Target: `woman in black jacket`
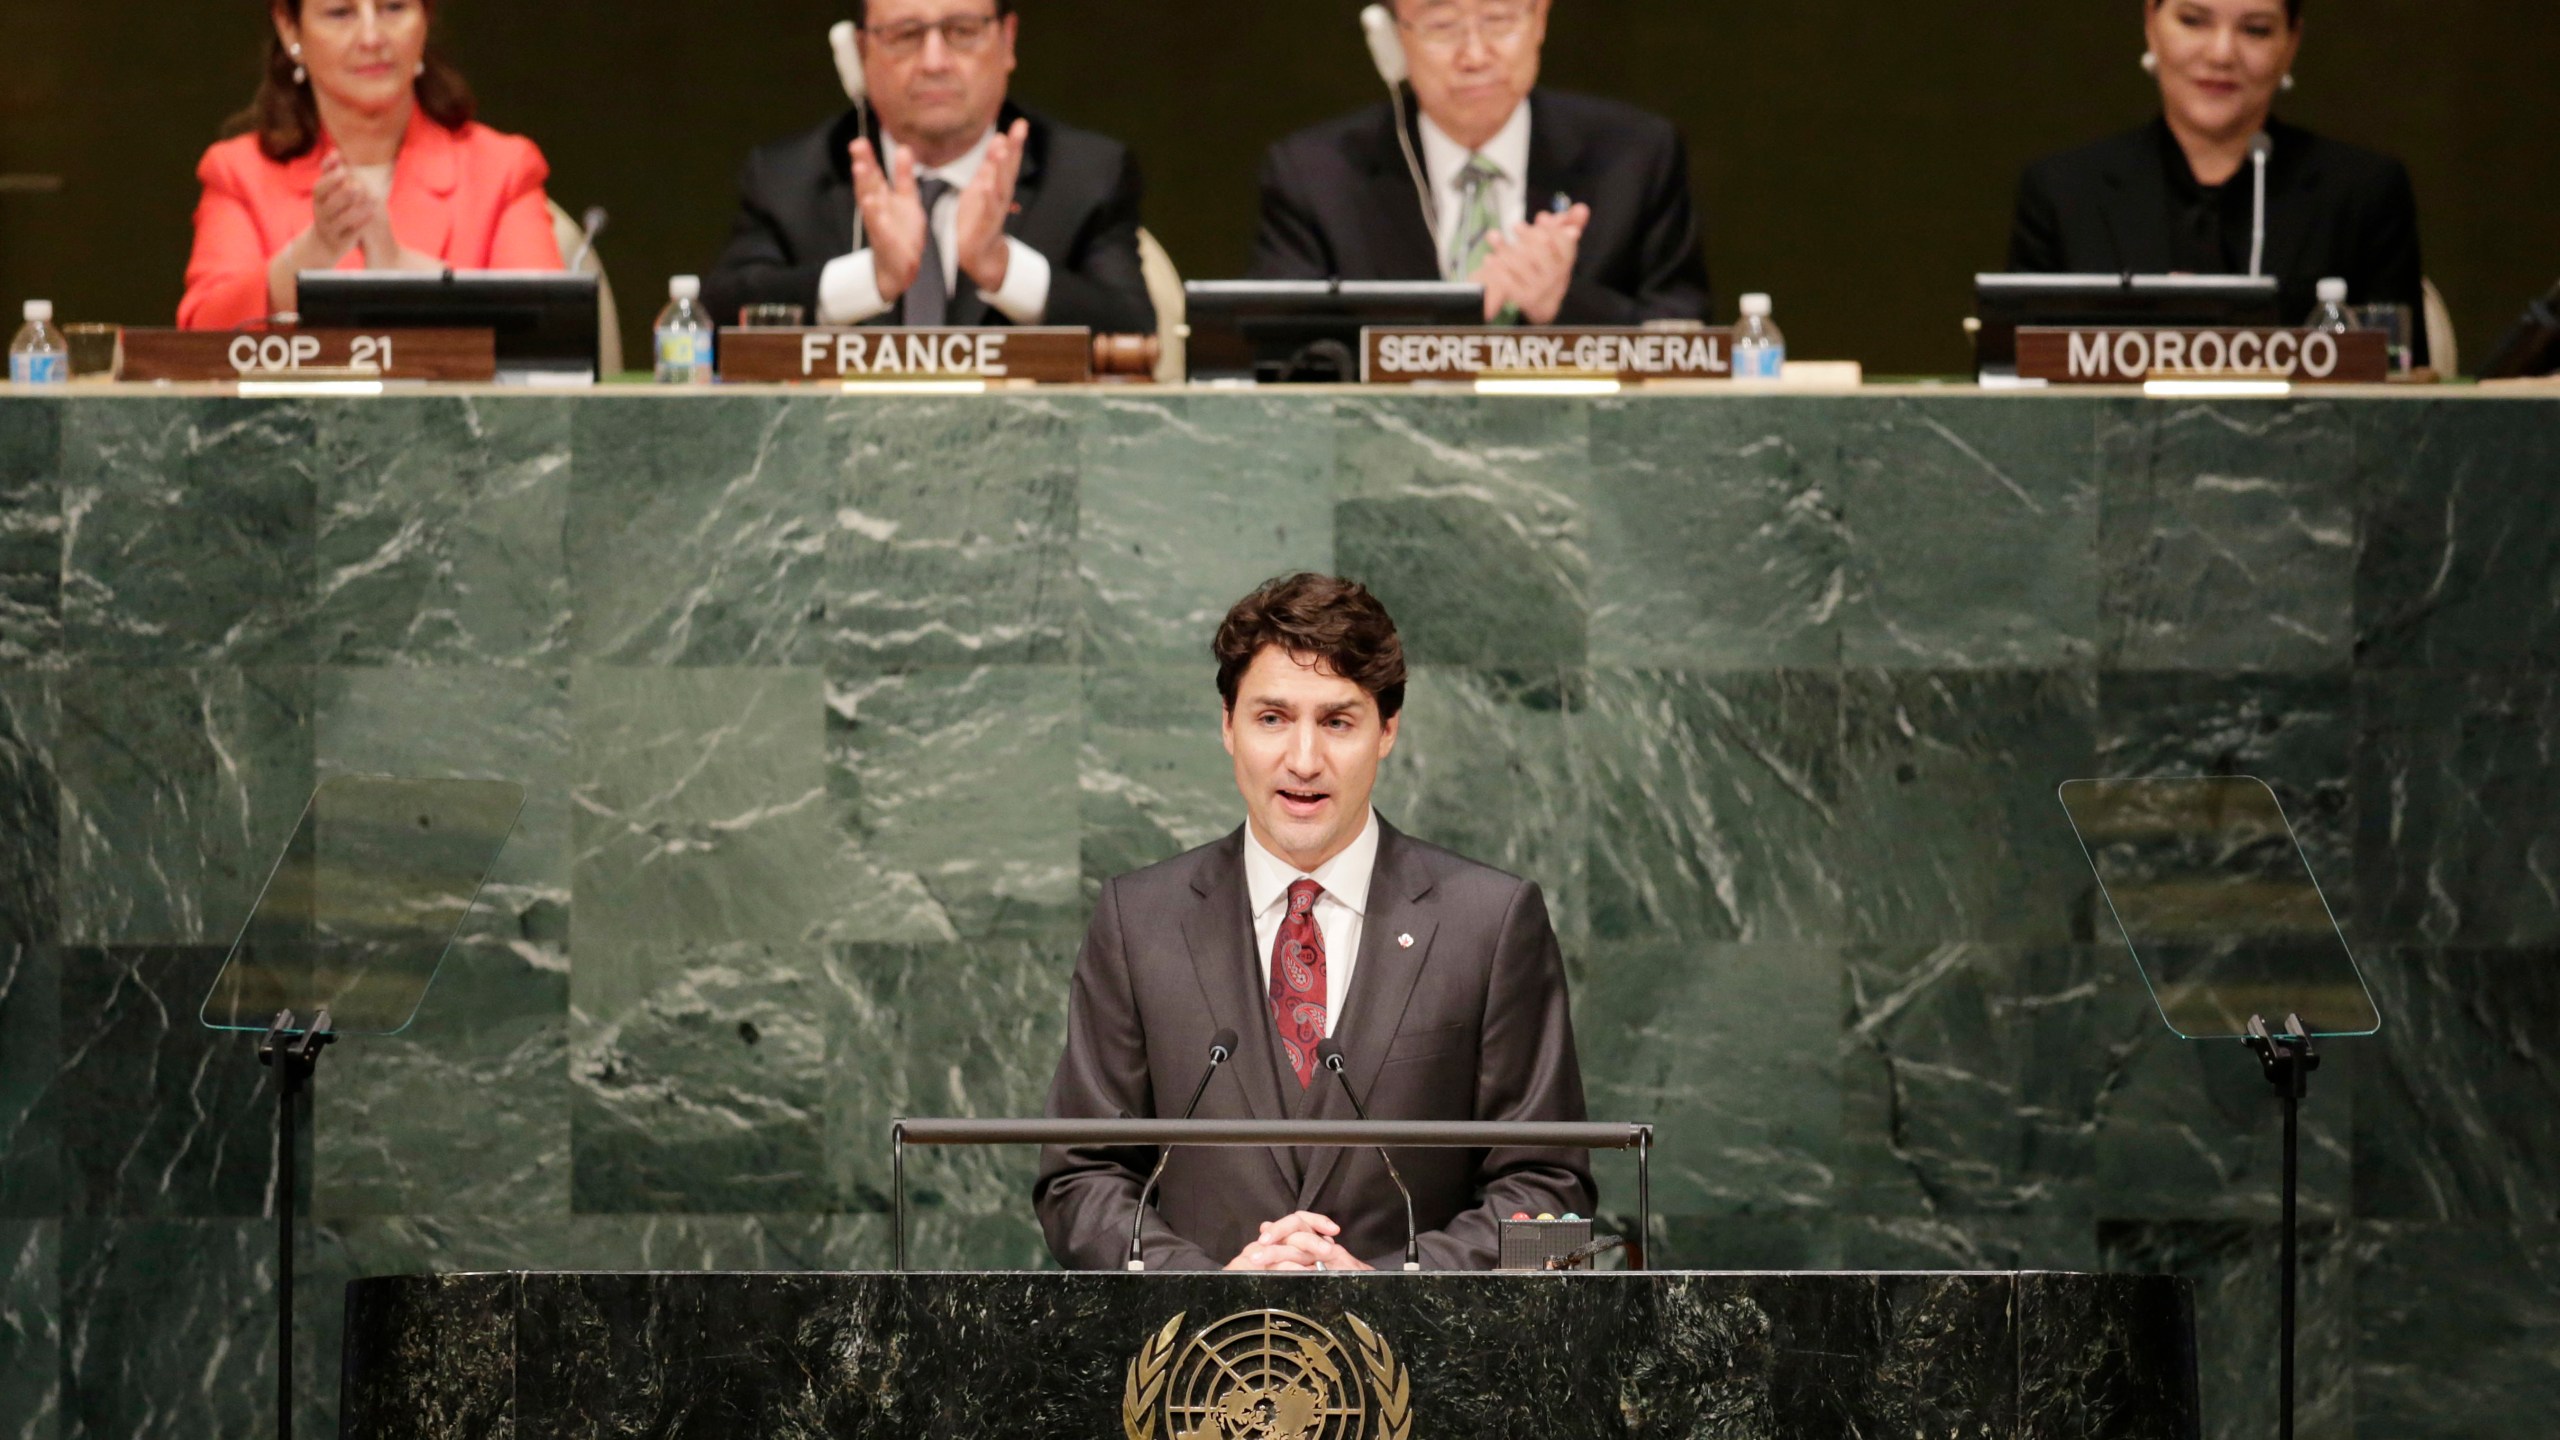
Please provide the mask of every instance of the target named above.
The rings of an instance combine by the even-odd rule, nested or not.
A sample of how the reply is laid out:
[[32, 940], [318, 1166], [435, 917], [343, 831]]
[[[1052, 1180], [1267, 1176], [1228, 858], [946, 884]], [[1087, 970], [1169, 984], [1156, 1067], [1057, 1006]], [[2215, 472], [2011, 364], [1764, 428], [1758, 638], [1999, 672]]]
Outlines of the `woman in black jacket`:
[[[2021, 181], [2010, 251], [2012, 271], [2105, 274], [2269, 274], [2279, 278], [2284, 319], [2299, 323], [2314, 310], [2316, 283], [2331, 276], [2347, 280], [2351, 303], [2407, 305], [2413, 331], [2421, 329], [2424, 286], [2413, 188], [2402, 163], [2271, 118], [2303, 42], [2303, 0], [2146, 0], [2144, 68], [2159, 82], [2163, 113], [2137, 130], [2034, 163]], [[2265, 224], [2260, 240], [2253, 145], [2266, 140]], [[2413, 334], [2420, 364], [2425, 363], [2423, 335]]]

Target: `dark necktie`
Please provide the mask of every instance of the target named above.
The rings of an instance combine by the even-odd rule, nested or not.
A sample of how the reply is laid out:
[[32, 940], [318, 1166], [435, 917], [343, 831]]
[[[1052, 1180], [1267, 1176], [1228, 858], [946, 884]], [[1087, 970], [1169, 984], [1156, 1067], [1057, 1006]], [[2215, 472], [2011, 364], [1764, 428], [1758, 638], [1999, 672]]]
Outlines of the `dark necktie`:
[[927, 220], [926, 240], [919, 272], [903, 298], [902, 321], [908, 327], [937, 328], [948, 324], [951, 290], [945, 278], [942, 250], [934, 224], [934, 213], [940, 201], [954, 189], [947, 181], [928, 177], [919, 182], [919, 197]]
[[1275, 938], [1270, 975], [1270, 997], [1277, 1030], [1286, 1059], [1304, 1088], [1312, 1084], [1319, 1045], [1326, 1035], [1327, 969], [1323, 935], [1311, 912], [1322, 892], [1316, 881], [1302, 878], [1289, 887], [1287, 908]]

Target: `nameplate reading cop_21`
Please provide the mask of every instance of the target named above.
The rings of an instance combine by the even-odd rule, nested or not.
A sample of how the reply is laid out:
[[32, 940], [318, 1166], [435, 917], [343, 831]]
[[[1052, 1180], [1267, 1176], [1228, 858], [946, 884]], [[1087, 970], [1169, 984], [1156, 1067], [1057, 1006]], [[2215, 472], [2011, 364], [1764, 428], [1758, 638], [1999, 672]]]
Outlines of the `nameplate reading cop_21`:
[[2018, 376], [2055, 384], [2138, 384], [2155, 377], [2282, 381], [2311, 384], [2384, 384], [2391, 374], [2387, 335], [2373, 330], [2326, 331], [2243, 328], [2103, 328], [2021, 327], [2016, 334]]
[[866, 328], [735, 329], [718, 336], [718, 368], [723, 381], [747, 383], [956, 378], [1048, 384], [1081, 384], [1093, 376], [1093, 332], [1082, 327], [971, 328], [929, 329]]
[[496, 378], [494, 333], [486, 329], [366, 331], [341, 329], [295, 329], [237, 333], [131, 329], [124, 332], [121, 377], [125, 381], [191, 383], [294, 378], [316, 372], [335, 379], [356, 376], [386, 380], [485, 383]]
[[1427, 328], [1371, 327], [1363, 330], [1362, 382], [1375, 385], [1401, 385], [1432, 382], [1464, 382], [1492, 375], [1524, 374], [1641, 380], [1731, 380], [1731, 329], [1661, 330], [1629, 327]]

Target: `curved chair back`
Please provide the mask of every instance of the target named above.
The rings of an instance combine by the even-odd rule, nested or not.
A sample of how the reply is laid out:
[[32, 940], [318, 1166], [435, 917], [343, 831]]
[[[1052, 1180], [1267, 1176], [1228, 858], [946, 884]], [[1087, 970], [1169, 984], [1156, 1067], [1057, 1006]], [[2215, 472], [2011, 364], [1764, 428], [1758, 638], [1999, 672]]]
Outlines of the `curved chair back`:
[[2424, 292], [2423, 319], [2430, 357], [2430, 366], [2438, 376], [2450, 379], [2460, 374], [2458, 340], [2449, 308], [2442, 294], [2431, 278], [2423, 282]]
[[[609, 379], [623, 370], [623, 349], [619, 326], [618, 308], [599, 250], [591, 247], [578, 268], [581, 272], [594, 274], [598, 280], [599, 322], [599, 379]], [[568, 212], [554, 199], [547, 203], [557, 242], [564, 262], [578, 249], [584, 234], [580, 221]]]
[[1165, 248], [1142, 226], [1138, 235], [1144, 277], [1159, 324], [1160, 353], [1155, 374], [1159, 384], [1181, 384], [1187, 379], [1187, 305], [1182, 277]]

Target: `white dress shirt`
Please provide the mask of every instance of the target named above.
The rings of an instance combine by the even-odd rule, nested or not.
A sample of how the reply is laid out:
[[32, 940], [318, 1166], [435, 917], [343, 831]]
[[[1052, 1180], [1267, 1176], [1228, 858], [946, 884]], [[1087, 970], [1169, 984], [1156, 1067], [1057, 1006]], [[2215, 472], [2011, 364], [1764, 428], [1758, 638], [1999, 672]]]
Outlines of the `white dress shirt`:
[[1532, 130], [1531, 107], [1524, 101], [1481, 151], [1469, 151], [1453, 139], [1426, 114], [1421, 118], [1422, 160], [1435, 198], [1444, 252], [1440, 259], [1445, 278], [1463, 280], [1469, 277], [1446, 274], [1454, 266], [1453, 252], [1464, 239], [1459, 232], [1468, 202], [1460, 177], [1471, 159], [1479, 153], [1501, 171], [1501, 179], [1491, 182], [1497, 219], [1504, 230], [1525, 223], [1529, 213], [1528, 178]]
[[[874, 252], [865, 247], [830, 261], [821, 272], [818, 322], [827, 325], [858, 325], [890, 311], [897, 302], [881, 295]], [[927, 219], [938, 244], [948, 295], [958, 296], [959, 262], [956, 240], [958, 195], [977, 174], [997, 134], [992, 127], [966, 154], [943, 166], [918, 168], [917, 180], [939, 179], [951, 185]], [[1018, 325], [1038, 325], [1045, 315], [1052, 277], [1050, 261], [1017, 238], [1007, 237], [1010, 258], [1005, 282], [997, 292], [981, 295], [991, 307]], [[875, 137], [875, 151], [883, 167], [893, 167], [895, 148], [885, 134]], [[857, 202], [856, 236], [862, 230]]]
[[1257, 943], [1266, 1023], [1274, 1024], [1268, 1008], [1272, 961], [1278, 931], [1287, 911], [1287, 890], [1299, 879], [1314, 879], [1323, 891], [1312, 913], [1324, 941], [1326, 959], [1325, 1036], [1335, 1036], [1351, 988], [1379, 844], [1380, 826], [1372, 809], [1359, 836], [1346, 849], [1308, 875], [1265, 849], [1248, 825], [1245, 850], [1245, 875]]

